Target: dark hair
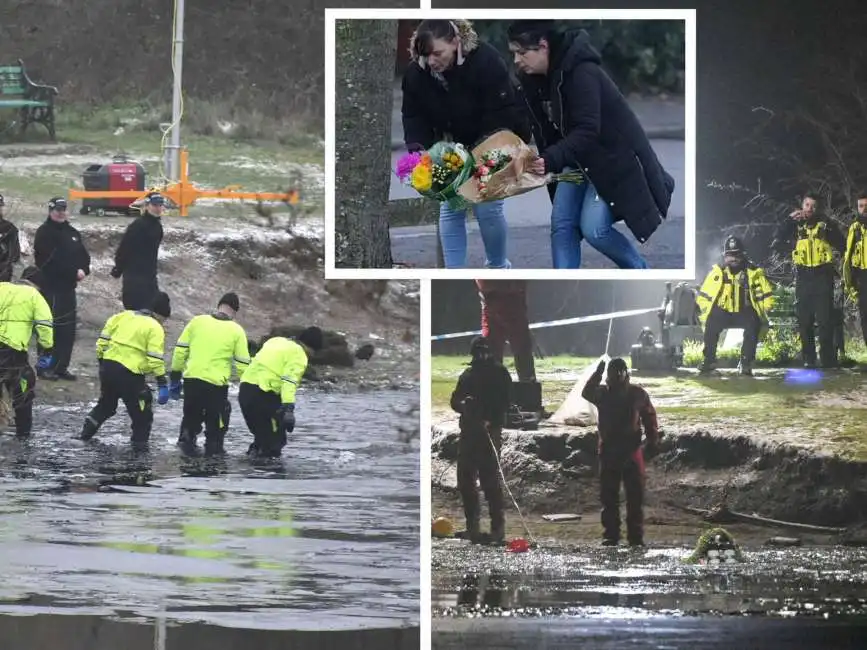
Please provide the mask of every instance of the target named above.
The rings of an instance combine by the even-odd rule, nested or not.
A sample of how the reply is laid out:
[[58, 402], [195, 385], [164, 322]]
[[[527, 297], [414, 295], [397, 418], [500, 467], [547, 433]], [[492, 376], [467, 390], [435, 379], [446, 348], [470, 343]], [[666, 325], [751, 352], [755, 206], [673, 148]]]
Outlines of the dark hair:
[[818, 193], [812, 191], [808, 191], [803, 193], [802, 197], [802, 201], [808, 198], [812, 199], [817, 202], [820, 200], [818, 194]]
[[560, 41], [561, 36], [558, 22], [551, 20], [522, 20], [513, 22], [509, 27], [507, 33], [509, 42], [514, 43], [524, 48], [537, 48], [542, 40], [546, 40], [551, 48]]
[[459, 35], [454, 21], [438, 19], [422, 20], [416, 31], [414, 46], [416, 55], [420, 57], [426, 57], [430, 55], [433, 48], [433, 41], [439, 39], [451, 41]]
[[867, 189], [860, 191], [856, 196], [856, 201], [862, 199], [867, 199]]
[[226, 305], [236, 312], [240, 310], [239, 298], [236, 293], [232, 292], [228, 292], [221, 297], [218, 303], [218, 307], [222, 305]]
[[318, 327], [312, 326], [307, 328], [298, 335], [297, 340], [306, 345], [314, 351], [318, 351], [322, 349], [323, 345], [323, 331]]

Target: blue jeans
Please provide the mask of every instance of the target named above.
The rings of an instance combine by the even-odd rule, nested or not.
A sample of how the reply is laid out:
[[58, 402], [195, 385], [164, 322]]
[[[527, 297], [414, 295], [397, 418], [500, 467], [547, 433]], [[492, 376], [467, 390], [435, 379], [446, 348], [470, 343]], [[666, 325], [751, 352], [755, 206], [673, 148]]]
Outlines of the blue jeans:
[[[485, 267], [490, 268], [512, 268], [506, 256], [507, 233], [503, 205], [503, 200], [498, 200], [476, 205], [472, 207], [478, 223], [486, 254]], [[445, 203], [441, 203], [440, 212], [440, 236], [442, 244], [445, 268], [465, 268], [467, 258], [467, 211], [453, 210]]]
[[561, 182], [557, 184], [551, 213], [551, 238], [553, 265], [554, 269], [579, 269], [581, 262], [581, 243], [583, 239], [614, 262], [619, 268], [634, 269], [647, 269], [647, 264], [635, 245], [623, 234], [613, 227], [614, 217], [608, 205], [597, 193], [592, 184], [586, 180], [580, 184]]

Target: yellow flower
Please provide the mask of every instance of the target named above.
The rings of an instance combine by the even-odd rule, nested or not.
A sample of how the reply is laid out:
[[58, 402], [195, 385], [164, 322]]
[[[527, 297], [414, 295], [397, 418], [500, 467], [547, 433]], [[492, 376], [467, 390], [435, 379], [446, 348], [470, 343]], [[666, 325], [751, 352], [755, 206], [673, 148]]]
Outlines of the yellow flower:
[[432, 185], [432, 177], [431, 170], [427, 167], [423, 165], [418, 165], [413, 170], [411, 178], [411, 184], [413, 188], [420, 192], [425, 192], [430, 190]]

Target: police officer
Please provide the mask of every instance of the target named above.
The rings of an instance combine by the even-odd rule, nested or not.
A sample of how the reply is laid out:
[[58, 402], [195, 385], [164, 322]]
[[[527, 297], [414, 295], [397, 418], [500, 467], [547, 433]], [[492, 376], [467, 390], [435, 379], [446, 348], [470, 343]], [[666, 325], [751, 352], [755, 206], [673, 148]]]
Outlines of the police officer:
[[11, 222], [5, 218], [5, 201], [4, 196], [0, 193], [0, 282], [8, 282], [12, 280], [14, 265], [20, 261], [21, 254], [18, 228]]
[[42, 293], [52, 310], [55, 336], [54, 365], [39, 374], [44, 379], [76, 380], [76, 376], [68, 371], [76, 336], [77, 308], [76, 290], [78, 283], [90, 274], [90, 256], [77, 229], [68, 222], [68, 203], [63, 197], [54, 197], [48, 203], [48, 218], [36, 231], [34, 239], [34, 261], [40, 271], [39, 280]]
[[127, 310], [114, 315], [108, 319], [97, 342], [96, 349], [100, 365], [100, 398], [86, 418], [78, 438], [86, 441], [92, 438], [104, 422], [116, 414], [118, 400], [123, 400], [132, 423], [132, 434], [131, 441], [134, 448], [143, 449], [148, 445], [153, 419], [151, 388], [146, 383], [146, 375], [154, 375], [158, 385], [158, 404], [166, 404], [170, 397], [164, 362], [164, 320], [170, 317], [171, 312], [169, 295], [159, 291], [148, 310]]
[[32, 408], [36, 375], [28, 360], [28, 348], [35, 329], [38, 340], [46, 355], [39, 359], [38, 367], [47, 367], [51, 364], [50, 351], [54, 344], [54, 340], [50, 307], [31, 280], [38, 271], [35, 267], [28, 267], [22, 272], [22, 284], [14, 284], [7, 281], [0, 281], [0, 381], [11, 398], [15, 416], [16, 436], [20, 438], [29, 437], [32, 429]]
[[477, 477], [485, 494], [491, 519], [490, 542], [501, 542], [505, 536], [504, 506], [499, 471], [499, 458], [502, 441], [502, 428], [510, 404], [512, 381], [509, 372], [495, 357], [487, 338], [477, 337], [471, 342], [471, 361], [469, 366], [460, 376], [450, 402], [452, 409], [460, 414], [460, 434], [458, 456], [457, 481], [465, 512], [467, 537], [474, 543], [481, 543], [479, 498], [476, 486]]
[[[582, 397], [597, 407], [598, 417], [600, 472], [600, 490], [602, 506], [601, 519], [604, 531], [602, 545], [615, 546], [619, 543], [621, 530], [620, 511], [620, 487], [622, 482], [626, 496], [626, 525], [628, 543], [633, 546], [643, 546], [643, 513], [645, 462], [657, 454], [660, 436], [655, 409], [648, 394], [643, 388], [631, 384], [626, 362], [619, 357], [608, 362], [606, 386], [600, 385], [606, 367], [605, 360], [601, 362], [582, 390]], [[642, 432], [646, 442], [642, 447]]]
[[158, 292], [157, 265], [158, 253], [163, 237], [163, 227], [161, 219], [165, 205], [165, 197], [158, 192], [152, 192], [147, 195], [144, 205], [144, 212], [128, 225], [115, 254], [114, 265], [110, 273], [113, 278], [123, 278], [122, 291], [123, 307], [128, 310], [149, 309], [154, 298]]
[[867, 345], [867, 192], [862, 192], [857, 199], [857, 213], [853, 222], [849, 227], [843, 263], [843, 278], [845, 291], [858, 306], [862, 335]]
[[805, 367], [815, 367], [817, 359], [815, 342], [814, 323], [818, 325], [819, 351], [822, 367], [831, 368], [838, 365], [834, 339], [834, 287], [835, 271], [833, 253], [835, 249], [843, 254], [845, 243], [843, 235], [838, 225], [830, 218], [820, 217], [817, 211], [817, 197], [808, 193], [802, 200], [801, 208], [791, 213], [789, 220], [780, 225], [775, 240], [792, 246], [792, 256], [795, 273], [795, 289], [796, 311], [802, 348], [802, 356]]
[[323, 346], [323, 334], [319, 327], [308, 327], [294, 339], [277, 336], [268, 339], [258, 351], [241, 378], [238, 400], [247, 426], [254, 439], [247, 454], [278, 459], [287, 441], [287, 434], [294, 430], [296, 392], [306, 370], [310, 357]]
[[768, 328], [768, 314], [774, 303], [773, 288], [762, 269], [751, 262], [746, 255], [742, 241], [736, 237], [728, 237], [724, 243], [723, 264], [715, 264], [704, 280], [696, 300], [700, 310], [699, 319], [704, 328], [704, 359], [700, 372], [705, 375], [715, 369], [717, 348], [720, 336], [724, 330], [742, 328], [744, 332], [738, 369], [741, 375], [752, 376], [752, 365], [755, 359], [758, 342]]
[[205, 425], [205, 453], [209, 455], [222, 453], [224, 437], [227, 430], [231, 408], [228, 399], [228, 386], [233, 361], [239, 377], [250, 364], [247, 338], [244, 330], [234, 319], [240, 307], [238, 295], [231, 292], [220, 297], [215, 313], [196, 316], [186, 325], [175, 346], [171, 364], [170, 383], [170, 397], [177, 400], [181, 398], [181, 379], [183, 375], [183, 413], [178, 444], [185, 453], [195, 453], [197, 436]]

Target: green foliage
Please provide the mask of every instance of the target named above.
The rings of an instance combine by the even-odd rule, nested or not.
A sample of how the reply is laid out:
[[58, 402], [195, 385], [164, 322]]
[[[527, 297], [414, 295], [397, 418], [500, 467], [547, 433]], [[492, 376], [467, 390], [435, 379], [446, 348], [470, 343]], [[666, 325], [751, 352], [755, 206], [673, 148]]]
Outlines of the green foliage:
[[728, 531], [720, 527], [715, 527], [705, 530], [699, 538], [692, 554], [682, 560], [687, 563], [695, 564], [707, 559], [708, 551], [718, 547], [714, 540], [719, 537], [733, 547], [735, 560], [742, 563], [745, 559], [740, 547], [738, 546], [733, 537]]
[[[684, 94], [685, 54], [685, 22], [675, 20], [573, 20], [560, 22], [563, 26], [585, 29], [590, 35], [592, 43], [602, 54], [604, 66], [624, 92]], [[494, 20], [481, 20], [472, 22], [481, 37], [496, 47], [509, 61], [512, 57], [508, 50], [507, 32], [510, 21]]]

